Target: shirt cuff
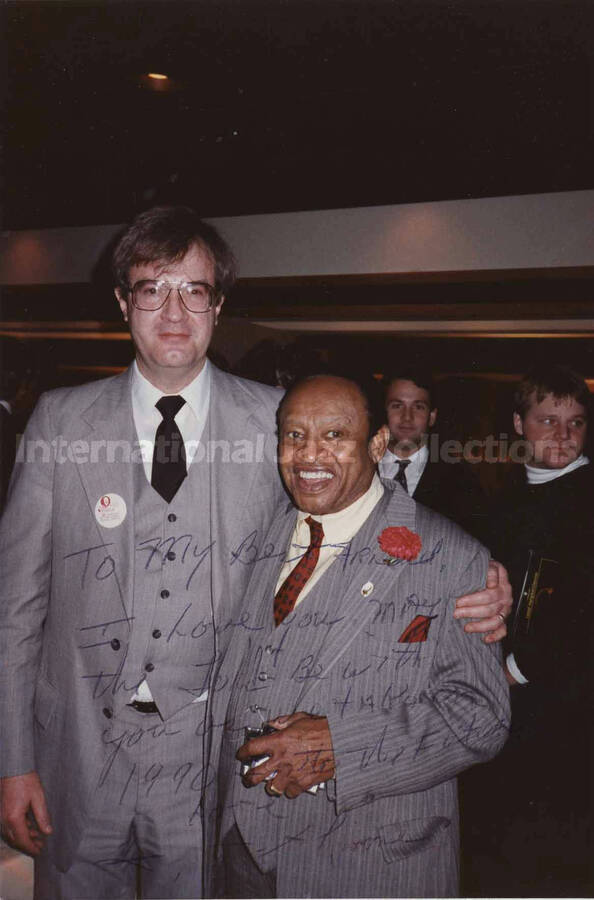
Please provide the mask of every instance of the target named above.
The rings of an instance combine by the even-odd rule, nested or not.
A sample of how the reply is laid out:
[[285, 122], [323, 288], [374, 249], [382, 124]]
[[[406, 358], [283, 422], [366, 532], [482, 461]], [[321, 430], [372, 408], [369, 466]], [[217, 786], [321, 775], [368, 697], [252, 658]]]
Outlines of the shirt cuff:
[[514, 679], [518, 684], [522, 685], [529, 684], [528, 679], [525, 678], [519, 669], [515, 660], [513, 653], [510, 653], [506, 659], [506, 664], [507, 668]]

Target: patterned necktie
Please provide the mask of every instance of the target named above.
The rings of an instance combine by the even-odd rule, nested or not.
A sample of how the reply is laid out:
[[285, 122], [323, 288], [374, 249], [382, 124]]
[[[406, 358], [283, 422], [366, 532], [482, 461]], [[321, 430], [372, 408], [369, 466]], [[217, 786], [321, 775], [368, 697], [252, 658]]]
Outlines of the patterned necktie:
[[408, 488], [405, 470], [410, 464], [410, 460], [398, 460], [399, 466], [398, 470], [395, 475], [393, 480], [397, 481], [404, 489], [408, 494]]
[[324, 535], [322, 525], [308, 516], [304, 521], [309, 525], [311, 537], [309, 547], [296, 566], [289, 574], [279, 589], [274, 600], [274, 614], [275, 623], [277, 627], [293, 609], [301, 591], [313, 572], [318, 561], [320, 549]]
[[185, 403], [184, 399], [179, 395], [162, 396], [155, 405], [164, 419], [156, 430], [151, 477], [151, 484], [155, 489], [168, 503], [172, 500], [181, 484], [187, 475], [185, 450], [182, 436], [174, 420], [176, 415]]

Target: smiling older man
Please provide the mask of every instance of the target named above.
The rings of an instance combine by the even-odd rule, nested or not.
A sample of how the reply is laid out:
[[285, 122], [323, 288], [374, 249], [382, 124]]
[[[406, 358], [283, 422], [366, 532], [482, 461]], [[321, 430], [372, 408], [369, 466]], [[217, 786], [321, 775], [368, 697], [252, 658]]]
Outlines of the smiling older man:
[[[278, 411], [281, 474], [297, 508], [284, 503], [252, 561], [253, 573], [244, 602], [241, 632], [232, 644], [216, 680], [211, 711], [212, 759], [219, 757], [218, 792], [209, 791], [206, 818], [215, 826], [207, 840], [218, 840], [215, 894], [228, 897], [371, 897], [450, 896], [457, 893], [458, 867], [456, 773], [495, 754], [505, 741], [509, 719], [508, 693], [498, 648], [464, 632], [452, 614], [456, 595], [478, 589], [485, 581], [489, 553], [450, 521], [416, 504], [398, 484], [382, 485], [375, 470], [388, 441], [388, 428], [375, 421], [369, 399], [357, 384], [342, 378], [317, 376], [302, 381], [288, 391]], [[242, 780], [235, 755], [245, 766]]]

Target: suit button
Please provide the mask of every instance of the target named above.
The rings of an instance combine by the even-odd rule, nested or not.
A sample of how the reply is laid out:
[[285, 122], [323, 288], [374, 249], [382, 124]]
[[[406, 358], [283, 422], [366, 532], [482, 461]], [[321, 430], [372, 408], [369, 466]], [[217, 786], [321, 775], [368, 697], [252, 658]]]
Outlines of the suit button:
[[113, 650], [115, 651], [119, 650], [121, 645], [119, 640], [117, 638], [113, 638], [110, 643]]
[[170, 561], [172, 561], [176, 559], [176, 555], [174, 551], [169, 551], [166, 555], [166, 559]]
[[145, 670], [148, 672], [151, 672], [155, 669], [154, 664], [150, 663], [149, 663], [145, 666]]
[[259, 681], [264, 682], [268, 680], [268, 674], [265, 672], [260, 672], [257, 677]]
[[161, 632], [159, 629], [155, 629], [152, 633], [152, 637], [156, 639], [160, 638], [162, 633]]
[[177, 518], [176, 514], [170, 513], [167, 518], [168, 518], [168, 521], [173, 523], [174, 522], [178, 519]]
[[113, 713], [111, 709], [106, 707], [102, 711], [104, 716], [109, 719], [113, 717]]
[[161, 590], [160, 595], [162, 599], [167, 599], [170, 595], [170, 591], [166, 589], [162, 589], [164, 590]]

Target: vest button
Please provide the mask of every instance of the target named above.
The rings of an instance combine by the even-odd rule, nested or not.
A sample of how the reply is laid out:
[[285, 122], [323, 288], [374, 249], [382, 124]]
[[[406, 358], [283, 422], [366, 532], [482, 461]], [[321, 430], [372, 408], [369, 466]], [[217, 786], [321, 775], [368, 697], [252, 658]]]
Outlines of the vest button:
[[170, 591], [166, 589], [162, 589], [164, 590], [161, 590], [160, 595], [162, 599], [167, 599], [170, 595]]
[[117, 638], [113, 638], [110, 643], [113, 650], [115, 651], [119, 650], [121, 645], [119, 640]]
[[257, 677], [259, 681], [264, 682], [268, 680], [268, 674], [265, 672], [260, 672]]
[[162, 634], [160, 630], [159, 629], [155, 629], [152, 633], [152, 637], [156, 639], [160, 638]]
[[104, 716], [109, 719], [112, 718], [113, 714], [112, 710], [107, 707], [102, 710]]
[[169, 522], [174, 522], [178, 519], [177, 518], [176, 514], [172, 513], [169, 513], [167, 518]]
[[145, 671], [150, 672], [151, 672], [155, 669], [154, 664], [150, 663], [147, 663], [145, 667]]
[[176, 559], [176, 555], [174, 551], [169, 551], [166, 555], [166, 559], [170, 561], [172, 561]]

